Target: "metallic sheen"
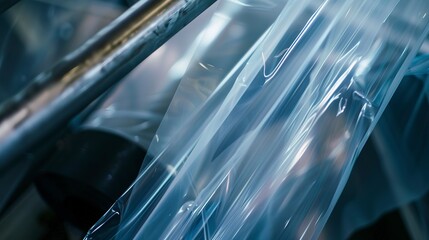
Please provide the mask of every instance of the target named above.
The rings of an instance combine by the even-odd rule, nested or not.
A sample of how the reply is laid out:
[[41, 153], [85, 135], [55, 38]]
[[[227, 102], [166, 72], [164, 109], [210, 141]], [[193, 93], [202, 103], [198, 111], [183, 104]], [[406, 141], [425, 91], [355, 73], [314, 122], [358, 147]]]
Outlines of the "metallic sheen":
[[75, 51], [68, 55], [50, 70], [39, 75], [32, 84], [14, 97], [0, 106], [0, 173], [18, 157], [25, 153], [45, 138], [59, 129], [100, 95], [120, 80], [128, 73], [172, 36], [212, 4], [216, 0], [147, 0], [138, 2], [118, 18]]

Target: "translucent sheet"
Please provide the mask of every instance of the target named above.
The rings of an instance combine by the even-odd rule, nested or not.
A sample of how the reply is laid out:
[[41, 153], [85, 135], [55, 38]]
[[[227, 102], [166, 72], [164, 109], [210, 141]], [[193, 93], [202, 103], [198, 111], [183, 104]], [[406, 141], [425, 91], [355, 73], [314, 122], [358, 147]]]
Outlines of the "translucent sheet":
[[[406, 76], [402, 81], [371, 135], [370, 140], [365, 146], [354, 168], [350, 178], [324, 230], [325, 239], [345, 239], [358, 229], [374, 222], [384, 214], [395, 209], [401, 214], [404, 223], [413, 239], [429, 239], [429, 226], [427, 220], [427, 197], [422, 197], [429, 192], [429, 151], [429, 85], [429, 70], [420, 69], [417, 75], [412, 75], [415, 71], [421, 65], [425, 55], [421, 52], [412, 62]], [[412, 204], [413, 200], [418, 202]]]
[[204, 28], [216, 9], [217, 3], [213, 5], [153, 53], [135, 69], [110, 93], [108, 97], [86, 120], [80, 129], [94, 131], [105, 131], [125, 138], [139, 145], [144, 149], [147, 150], [159, 126], [178, 87], [179, 83], [185, 72], [198, 45], [201, 41]]
[[[223, 38], [218, 38], [208, 52], [196, 57], [193, 66], [189, 68], [153, 141], [147, 159], [153, 158], [150, 164], [144, 167], [138, 180], [90, 231], [86, 238], [189, 239], [313, 239], [318, 237], [332, 210], [344, 186], [354, 161], [400, 81], [428, 30], [429, 2], [424, 0], [356, 1], [291, 0], [284, 3], [277, 1], [231, 1], [223, 1], [211, 23], [211, 27], [219, 25], [225, 17], [229, 20], [223, 27], [239, 22], [248, 35], [253, 36], [252, 41], [240, 36], [240, 40], [221, 44]], [[224, 49], [231, 44], [237, 44], [230, 53]], [[234, 51], [244, 43], [248, 44], [240, 51]]]

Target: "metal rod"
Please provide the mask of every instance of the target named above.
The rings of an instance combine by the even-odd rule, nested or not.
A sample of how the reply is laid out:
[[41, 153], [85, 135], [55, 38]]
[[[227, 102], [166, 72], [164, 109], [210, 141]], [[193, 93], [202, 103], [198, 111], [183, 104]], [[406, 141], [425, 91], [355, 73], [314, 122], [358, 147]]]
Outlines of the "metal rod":
[[30, 86], [5, 103], [0, 106], [0, 173], [18, 157], [26, 152], [37, 144], [42, 144], [43, 139], [60, 128], [110, 87], [121, 79], [173, 35], [211, 5], [216, 0], [146, 0], [137, 3], [113, 22], [103, 29], [78, 49], [67, 56], [50, 70], [39, 75]]

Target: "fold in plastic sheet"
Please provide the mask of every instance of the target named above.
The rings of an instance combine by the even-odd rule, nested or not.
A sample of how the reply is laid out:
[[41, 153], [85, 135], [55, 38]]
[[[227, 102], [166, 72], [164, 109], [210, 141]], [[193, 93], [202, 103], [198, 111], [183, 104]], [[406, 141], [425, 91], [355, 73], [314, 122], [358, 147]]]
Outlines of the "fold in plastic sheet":
[[[332, 210], [343, 188], [355, 159], [400, 81], [428, 30], [429, 1], [421, 0], [373, 0], [353, 1], [291, 0], [282, 4], [277, 1], [223, 1], [210, 26], [221, 24], [221, 17], [229, 21], [222, 27], [233, 26], [239, 13], [249, 13], [242, 23], [244, 31], [253, 32], [252, 27], [261, 23], [255, 12], [266, 16], [264, 25], [251, 41], [241, 38], [223, 45], [214, 44], [211, 50], [214, 58], [210, 58], [210, 51], [196, 57], [194, 64], [208, 70], [202, 75], [199, 67], [189, 68], [152, 143], [147, 160], [152, 159], [150, 164], [143, 168], [138, 180], [88, 233], [87, 238], [188, 239], [313, 239], [318, 237]], [[236, 41], [250, 43], [246, 49], [229, 55], [225, 48], [231, 44], [242, 45]], [[239, 56], [230, 61], [231, 55]]]
[[369, 140], [362, 151], [354, 167], [349, 180], [331, 215], [329, 220], [322, 233], [328, 237], [320, 239], [347, 239], [353, 232], [374, 222], [384, 214], [396, 209], [400, 214], [404, 223], [413, 239], [429, 239], [429, 226], [427, 220], [427, 208], [429, 188], [429, 160], [429, 124], [429, 67], [425, 61], [429, 60], [426, 54], [424, 46], [421, 47], [419, 55], [414, 58], [405, 76], [373, 131]]
[[429, 72], [429, 54], [425, 54], [418, 56], [413, 60], [411, 65], [407, 72], [407, 75], [421, 75], [428, 74]]
[[139, 145], [145, 150], [149, 149], [150, 144], [163, 118], [183, 76], [193, 56], [197, 46], [201, 41], [203, 30], [213, 14], [217, 4], [215, 3], [202, 14], [195, 19], [178, 33], [170, 39], [146, 59], [124, 79], [122, 83], [111, 92], [106, 100], [103, 100], [103, 104], [86, 119], [84, 124], [79, 125], [80, 130], [102, 131], [121, 136]]

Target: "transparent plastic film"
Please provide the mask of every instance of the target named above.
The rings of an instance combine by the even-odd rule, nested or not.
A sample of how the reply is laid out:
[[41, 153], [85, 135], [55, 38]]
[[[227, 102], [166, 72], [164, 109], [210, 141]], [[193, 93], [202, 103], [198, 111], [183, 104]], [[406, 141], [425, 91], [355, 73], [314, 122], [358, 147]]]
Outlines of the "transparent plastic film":
[[203, 30], [212, 16], [218, 4], [214, 4], [168, 41], [152, 54], [124, 79], [122, 83], [114, 89], [100, 107], [96, 109], [80, 128], [86, 130], [92, 130], [103, 131], [118, 135], [136, 143], [144, 149], [149, 149], [150, 144], [165, 114], [177, 88], [203, 35]]
[[425, 40], [423, 42], [418, 54], [413, 60], [409, 67], [408, 72], [407, 70], [407, 75], [412, 75], [421, 76], [429, 73], [429, 36], [426, 36]]
[[272, 24], [279, 14], [286, 1], [264, 0], [259, 1], [247, 0], [242, 1], [228, 0], [220, 0], [218, 3], [218, 8], [206, 29], [192, 61], [184, 76], [181, 81], [181, 83], [157, 133], [155, 140], [152, 144], [149, 151], [152, 156], [158, 156], [166, 147], [170, 142], [171, 138], [177, 134], [185, 124], [189, 124], [191, 116], [197, 114], [202, 107], [208, 109], [207, 104], [214, 91], [218, 91], [222, 88], [225, 96], [230, 89], [232, 80], [241, 70], [251, 54], [259, 44], [265, 33]]
[[[213, 75], [213, 79], [205, 79], [205, 74], [186, 79], [196, 71], [191, 67], [185, 75], [151, 146], [151, 163], [143, 169], [138, 180], [88, 234], [87, 238], [108, 237], [147, 239], [317, 239], [346, 182], [355, 159], [406, 71], [428, 30], [429, 2], [422, 0], [373, 0], [355, 1], [291, 0], [280, 6], [273, 25], [267, 25], [244, 52], [239, 53], [229, 68], [221, 68], [225, 74]], [[224, 1], [243, 8], [274, 6], [271, 1]], [[215, 55], [217, 63], [222, 64], [229, 56]], [[257, 20], [248, 17], [249, 27]], [[196, 62], [204, 68], [211, 69], [203, 62]], [[173, 119], [180, 119], [175, 126]], [[182, 106], [185, 113], [179, 114]]]
[[409, 69], [407, 73], [409, 75], [420, 75], [427, 74], [429, 71], [429, 54], [425, 54], [417, 57], [413, 60], [412, 64]]
[[[429, 127], [427, 123], [429, 119], [428, 109], [429, 103], [429, 71], [421, 71], [417, 72], [411, 71], [426, 53], [423, 44], [417, 56], [413, 60], [405, 76], [392, 98], [358, 158], [345, 188], [334, 209], [323, 231], [324, 239], [346, 239], [352, 235], [359, 234], [357, 230], [375, 223], [385, 215], [395, 211], [399, 213], [412, 239], [427, 239], [429, 235], [427, 222], [420, 215], [425, 213], [425, 202], [427, 198], [429, 177], [427, 173], [429, 169]], [[392, 239], [388, 235], [385, 239]]]
[[[286, 1], [278, 1], [264, 0], [257, 4], [250, 4], [255, 1], [247, 1], [219, 0], [216, 5], [217, 9], [208, 25], [202, 33], [201, 39], [193, 44], [195, 49], [193, 58], [184, 76], [181, 81], [174, 98], [149, 149], [148, 154], [144, 162], [150, 162], [154, 156], [158, 156], [167, 146], [172, 137], [176, 138], [180, 131], [187, 128], [191, 129], [205, 119], [203, 114], [212, 112], [211, 107], [216, 107], [229, 90], [233, 82], [232, 78], [236, 77], [260, 42], [280, 12]], [[143, 167], [141, 176], [130, 189], [117, 202], [111, 209], [90, 231], [88, 238], [104, 239], [122, 236], [133, 236], [144, 221], [146, 215], [162, 194], [181, 165], [177, 163], [177, 158], [163, 157], [155, 160]], [[182, 137], [191, 136], [197, 136], [196, 132], [181, 131]], [[176, 151], [179, 151], [182, 146], [176, 143]], [[212, 97], [214, 91], [218, 92], [215, 98]], [[170, 154], [176, 154], [170, 148]], [[253, 22], [254, 18], [258, 19], [257, 23]]]

